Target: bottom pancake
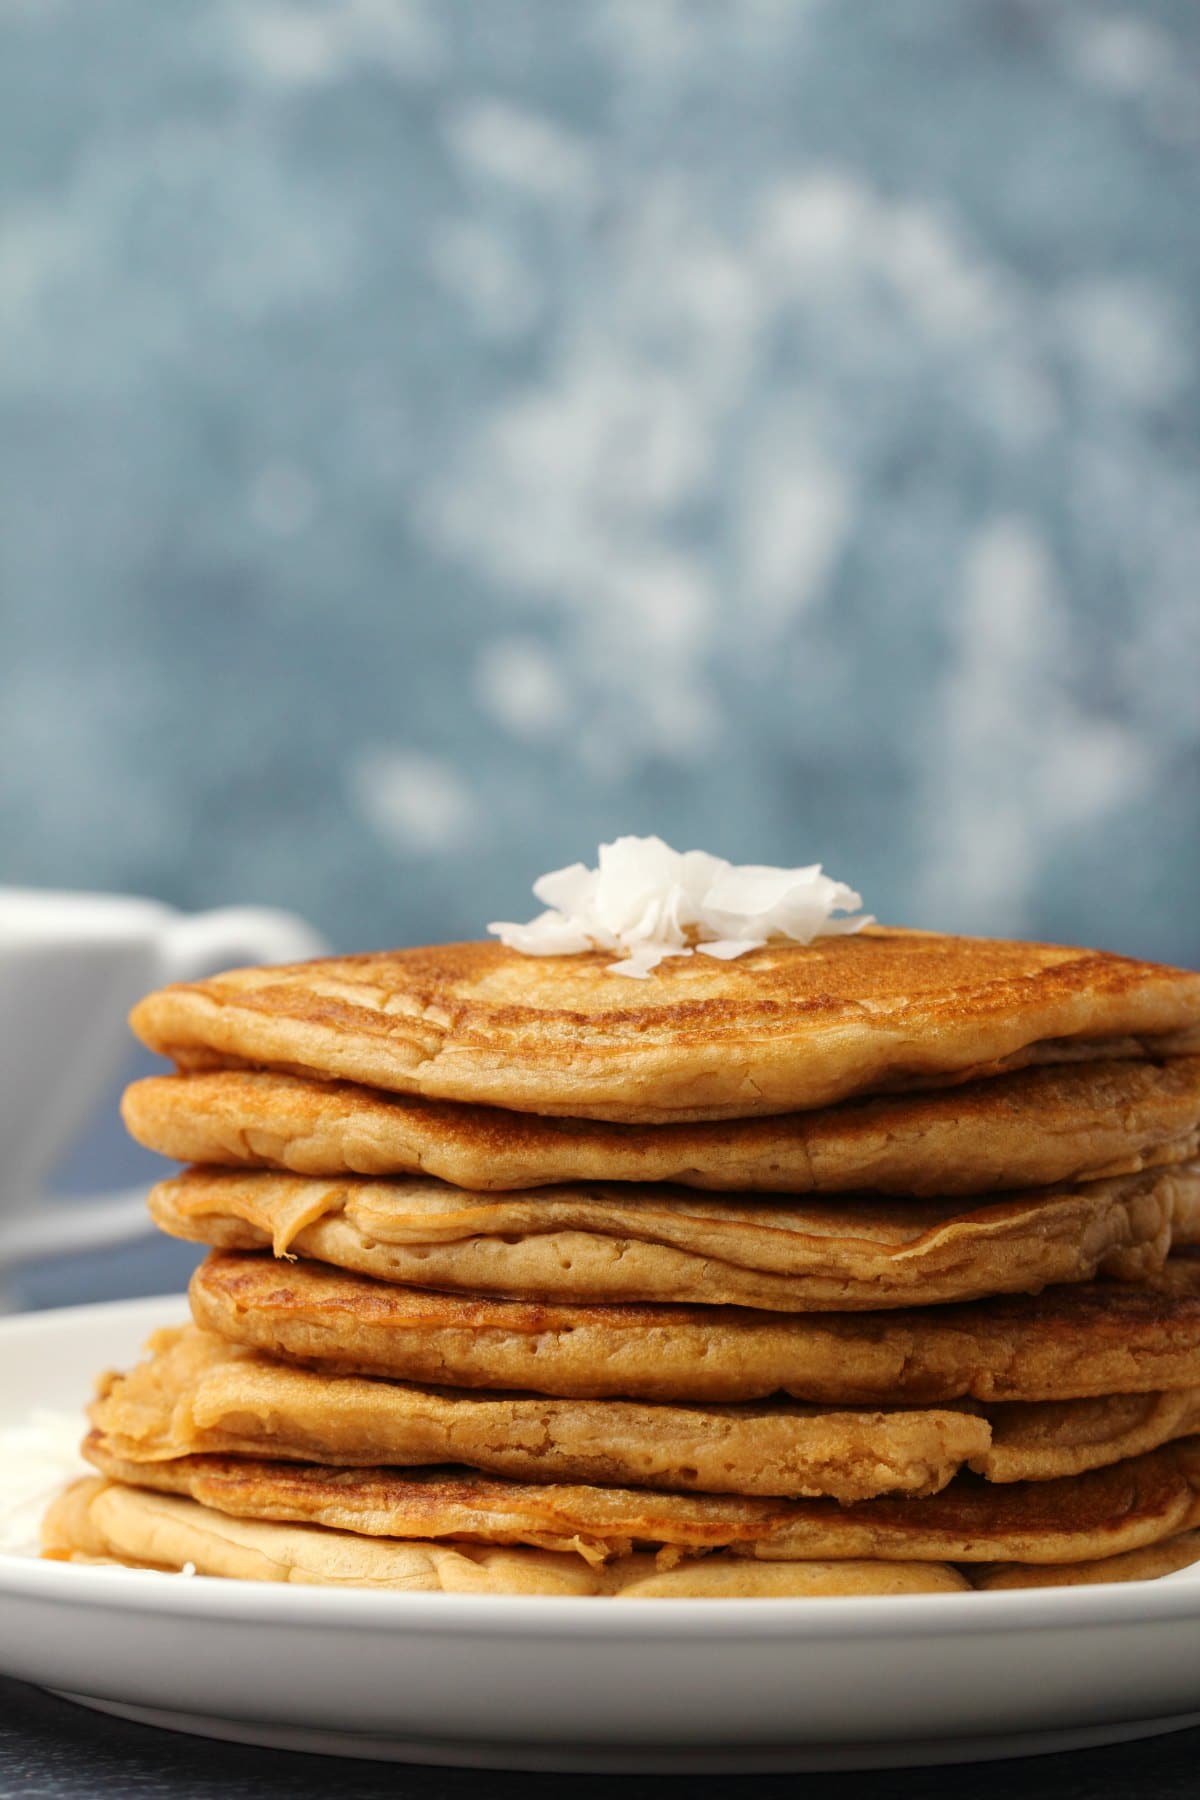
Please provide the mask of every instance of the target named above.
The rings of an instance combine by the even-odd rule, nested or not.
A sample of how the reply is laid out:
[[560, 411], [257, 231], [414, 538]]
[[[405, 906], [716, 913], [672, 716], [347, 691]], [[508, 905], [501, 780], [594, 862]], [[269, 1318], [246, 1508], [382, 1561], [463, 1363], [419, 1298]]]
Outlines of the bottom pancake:
[[450, 1539], [568, 1551], [596, 1563], [645, 1549], [674, 1556], [717, 1549], [765, 1561], [848, 1560], [1059, 1563], [1076, 1562], [1138, 1550], [1200, 1525], [1200, 1441], [1195, 1440], [1075, 1478], [996, 1487], [969, 1476], [924, 1499], [878, 1499], [844, 1507], [828, 1500], [784, 1501], [584, 1485], [512, 1482], [461, 1469], [335, 1468], [241, 1456], [193, 1455], [143, 1464], [130, 1461], [95, 1431], [85, 1442], [85, 1454], [102, 1473], [123, 1484], [194, 1499], [226, 1515], [324, 1526], [359, 1535], [403, 1539]]
[[230, 1578], [393, 1591], [656, 1598], [771, 1598], [965, 1592], [974, 1584], [984, 1587], [1145, 1579], [1166, 1574], [1200, 1557], [1200, 1533], [1181, 1534], [1171, 1545], [1088, 1563], [1026, 1571], [964, 1571], [940, 1562], [879, 1562], [865, 1559], [751, 1562], [721, 1554], [686, 1558], [664, 1568], [650, 1554], [632, 1554], [598, 1567], [565, 1553], [362, 1537], [317, 1526], [271, 1523], [229, 1517], [194, 1502], [91, 1478], [76, 1484], [49, 1509], [44, 1530], [45, 1555], [58, 1560], [120, 1564]]
[[1036, 1565], [1002, 1564], [972, 1570], [969, 1577], [976, 1588], [987, 1590], [1051, 1586], [1088, 1585], [1103, 1582], [1120, 1582], [1161, 1578], [1200, 1561], [1200, 1530], [1194, 1529], [1154, 1545], [1120, 1555], [1085, 1563]]

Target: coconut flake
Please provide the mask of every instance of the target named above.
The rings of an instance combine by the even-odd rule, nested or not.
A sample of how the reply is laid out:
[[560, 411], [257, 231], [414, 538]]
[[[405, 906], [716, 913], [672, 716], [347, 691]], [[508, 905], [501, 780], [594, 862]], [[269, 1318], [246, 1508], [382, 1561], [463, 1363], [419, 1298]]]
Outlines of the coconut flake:
[[810, 943], [819, 936], [852, 933], [872, 922], [855, 890], [824, 875], [819, 864], [789, 869], [757, 865], [735, 866], [704, 851], [676, 852], [658, 837], [626, 837], [600, 847], [596, 869], [577, 863], [539, 877], [532, 889], [547, 909], [529, 923], [493, 922], [486, 927], [508, 947], [528, 955], [571, 955], [594, 949], [621, 953], [608, 972], [644, 980], [665, 957], [703, 954], [729, 961], [772, 942]]

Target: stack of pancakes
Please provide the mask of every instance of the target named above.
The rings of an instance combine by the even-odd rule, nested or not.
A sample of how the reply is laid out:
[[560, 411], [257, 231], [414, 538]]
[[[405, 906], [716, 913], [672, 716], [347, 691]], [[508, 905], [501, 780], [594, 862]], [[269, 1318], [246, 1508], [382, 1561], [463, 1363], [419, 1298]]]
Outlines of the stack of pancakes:
[[1200, 1559], [1200, 976], [1102, 953], [880, 929], [759, 950], [732, 961], [676, 958], [637, 985], [606, 972], [604, 955], [532, 958], [494, 944], [459, 945], [235, 972], [151, 995], [134, 1011], [135, 1030], [178, 1069], [130, 1088], [124, 1117], [139, 1142], [193, 1165], [154, 1189], [150, 1210], [163, 1231], [214, 1247], [191, 1282], [192, 1325], [159, 1333], [138, 1368], [102, 1380], [85, 1452], [100, 1473], [55, 1503], [45, 1527], [48, 1553], [252, 1578], [414, 1589], [658, 1596], [913, 1592], [1139, 1578]]

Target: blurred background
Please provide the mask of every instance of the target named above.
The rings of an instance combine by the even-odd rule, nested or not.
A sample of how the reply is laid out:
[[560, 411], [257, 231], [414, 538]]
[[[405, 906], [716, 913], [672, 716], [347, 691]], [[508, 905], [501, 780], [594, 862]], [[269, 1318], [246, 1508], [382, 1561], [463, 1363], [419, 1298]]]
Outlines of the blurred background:
[[[0, 882], [142, 891], [190, 908], [247, 900], [297, 908], [342, 949], [478, 934], [487, 918], [528, 916], [530, 879], [622, 831], [651, 831], [740, 860], [823, 862], [889, 921], [1080, 940], [1185, 962], [1200, 962], [1200, 14], [1191, 0], [970, 0], [739, 0], [486, 0], [2, 0], [0, 16]], [[31, 1298], [171, 1284], [184, 1249], [161, 1245], [27, 1278]], [[67, 1185], [138, 1167], [109, 1120], [63, 1176]]]

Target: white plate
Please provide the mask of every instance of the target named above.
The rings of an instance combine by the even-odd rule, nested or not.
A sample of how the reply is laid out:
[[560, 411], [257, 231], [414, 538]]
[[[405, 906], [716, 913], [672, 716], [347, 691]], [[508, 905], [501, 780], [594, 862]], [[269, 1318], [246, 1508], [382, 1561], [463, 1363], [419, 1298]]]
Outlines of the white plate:
[[[397, 1595], [175, 1577], [0, 1556], [0, 1671], [134, 1719], [247, 1742], [405, 1761], [535, 1769], [696, 1771], [831, 1769], [972, 1760], [1119, 1741], [1200, 1722], [1200, 1576], [1185, 1572], [1158, 1582], [1061, 1590], [795, 1601], [669, 1601]], [[149, 1330], [183, 1315], [179, 1297], [37, 1314], [0, 1321], [0, 1428], [24, 1421], [33, 1406], [70, 1409], [82, 1403], [98, 1370], [130, 1361]]]

